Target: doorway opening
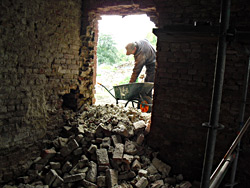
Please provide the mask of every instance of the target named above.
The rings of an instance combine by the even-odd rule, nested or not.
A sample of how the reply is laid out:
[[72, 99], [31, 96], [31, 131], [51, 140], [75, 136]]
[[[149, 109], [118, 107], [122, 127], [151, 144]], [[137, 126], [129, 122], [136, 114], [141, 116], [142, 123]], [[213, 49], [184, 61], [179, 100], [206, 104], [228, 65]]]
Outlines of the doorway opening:
[[[130, 83], [129, 82], [132, 72], [134, 65], [134, 59], [133, 55], [127, 56], [125, 46], [129, 43], [137, 41], [143, 39], [147, 39], [151, 43], [156, 51], [157, 38], [152, 32], [155, 25], [145, 13], [140, 15], [116, 16], [112, 15], [108, 15], [102, 16], [98, 23], [98, 27], [99, 35], [98, 33], [97, 54], [97, 67], [96, 82], [102, 84], [101, 87], [98, 83], [95, 88], [96, 91], [95, 96], [95, 105], [116, 104], [116, 100], [112, 94], [114, 94], [113, 86]], [[145, 66], [138, 77], [137, 82], [144, 82], [145, 74]], [[127, 101], [118, 100], [120, 105], [125, 105]], [[129, 106], [133, 104], [132, 103], [127, 105]]]

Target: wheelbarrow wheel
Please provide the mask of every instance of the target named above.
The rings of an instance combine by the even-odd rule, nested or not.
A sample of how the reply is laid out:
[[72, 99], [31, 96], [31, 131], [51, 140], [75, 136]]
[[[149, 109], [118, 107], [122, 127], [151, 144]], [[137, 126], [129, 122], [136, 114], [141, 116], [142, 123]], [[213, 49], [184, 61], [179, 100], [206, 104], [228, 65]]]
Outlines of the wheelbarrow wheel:
[[143, 96], [142, 102], [141, 100], [138, 104], [138, 109], [141, 109], [142, 112], [150, 113], [152, 109], [152, 107], [144, 104], [152, 104], [152, 100], [151, 97], [147, 96]]

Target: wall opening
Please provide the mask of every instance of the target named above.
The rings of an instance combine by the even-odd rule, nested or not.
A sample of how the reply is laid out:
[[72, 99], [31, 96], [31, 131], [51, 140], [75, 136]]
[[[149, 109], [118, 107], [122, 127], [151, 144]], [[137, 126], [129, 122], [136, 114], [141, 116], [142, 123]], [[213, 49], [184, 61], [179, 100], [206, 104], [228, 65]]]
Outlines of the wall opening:
[[[95, 92], [96, 105], [102, 104], [115, 104], [116, 102], [115, 98], [106, 90], [108, 89], [113, 95], [114, 93], [113, 86], [124, 84], [128, 84], [134, 65], [134, 59], [133, 55], [127, 56], [125, 47], [128, 43], [136, 41], [143, 39], [147, 39], [153, 46], [156, 50], [157, 37], [152, 33], [153, 28], [155, 28], [155, 25], [146, 14], [141, 14], [139, 15], [126, 15], [128, 16], [108, 15], [102, 16], [98, 23], [98, 30], [97, 57], [97, 67], [96, 82], [102, 84], [103, 86], [97, 85], [95, 86], [96, 94]], [[145, 66], [139, 76], [136, 82], [144, 82], [145, 76]], [[125, 105], [126, 101], [119, 100], [119, 104]], [[103, 87], [104, 85], [107, 89]], [[129, 106], [133, 104], [128, 104]]]

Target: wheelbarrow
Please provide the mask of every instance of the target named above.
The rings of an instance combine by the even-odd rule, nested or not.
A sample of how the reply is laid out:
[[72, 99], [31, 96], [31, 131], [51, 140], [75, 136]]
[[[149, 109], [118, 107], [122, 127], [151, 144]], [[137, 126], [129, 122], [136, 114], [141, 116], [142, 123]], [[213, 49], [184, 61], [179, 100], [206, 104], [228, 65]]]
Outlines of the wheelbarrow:
[[[140, 108], [142, 112], [147, 112], [147, 113], [151, 112], [152, 108], [152, 98], [148, 95], [154, 87], [154, 83], [152, 82], [145, 82], [141, 83], [132, 83], [114, 86], [113, 87], [112, 89], [109, 90], [109, 89], [100, 83], [97, 83], [106, 89], [116, 100], [116, 103], [117, 105], [119, 100], [123, 100], [127, 101], [125, 105], [125, 107], [127, 106], [129, 102], [131, 102], [133, 107], [134, 107], [134, 103], [138, 103], [137, 107], [139, 110]], [[111, 93], [111, 90], [114, 89], [114, 93], [116, 94]]]

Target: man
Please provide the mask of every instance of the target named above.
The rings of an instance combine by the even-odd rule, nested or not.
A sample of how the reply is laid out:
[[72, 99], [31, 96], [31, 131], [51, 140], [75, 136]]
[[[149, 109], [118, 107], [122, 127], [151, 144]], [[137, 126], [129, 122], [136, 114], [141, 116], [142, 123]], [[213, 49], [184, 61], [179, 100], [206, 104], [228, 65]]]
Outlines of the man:
[[129, 83], [133, 83], [135, 82], [144, 66], [146, 66], [146, 75], [145, 82], [154, 82], [155, 70], [156, 57], [156, 53], [153, 47], [149, 42], [149, 41], [145, 39], [146, 40], [142, 40], [135, 42], [127, 44], [126, 49], [127, 50], [126, 55], [130, 55], [133, 54], [134, 56], [135, 62], [132, 75], [131, 76]]

